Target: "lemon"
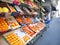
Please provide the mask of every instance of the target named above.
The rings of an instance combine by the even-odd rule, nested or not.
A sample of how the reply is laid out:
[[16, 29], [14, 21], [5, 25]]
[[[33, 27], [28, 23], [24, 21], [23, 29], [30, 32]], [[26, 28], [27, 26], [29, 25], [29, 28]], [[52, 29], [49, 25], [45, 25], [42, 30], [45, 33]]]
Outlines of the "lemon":
[[2, 8], [0, 6], [0, 13], [3, 12]]
[[9, 9], [7, 7], [3, 7], [3, 12], [9, 13], [7, 12], [9, 12]]

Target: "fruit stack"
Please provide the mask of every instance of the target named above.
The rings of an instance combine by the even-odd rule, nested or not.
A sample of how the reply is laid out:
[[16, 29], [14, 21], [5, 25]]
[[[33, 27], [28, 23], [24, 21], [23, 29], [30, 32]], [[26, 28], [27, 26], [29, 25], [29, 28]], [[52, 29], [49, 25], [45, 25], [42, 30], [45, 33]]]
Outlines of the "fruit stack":
[[26, 43], [29, 39], [29, 36], [25, 35], [23, 38], [23, 39]]
[[16, 12], [15, 8], [12, 6], [10, 6], [9, 4], [7, 5], [10, 10], [10, 12]]
[[12, 32], [10, 33], [4, 34], [5, 39], [7, 40], [10, 45], [24, 45], [24, 41], [15, 34]]
[[24, 23], [31, 24], [32, 22], [32, 20], [28, 17], [26, 18], [24, 18]]
[[34, 31], [34, 32], [38, 32], [38, 28], [39, 30], [38, 26], [37, 28], [35, 24], [30, 24], [29, 26], [28, 24], [28, 28]]
[[32, 22], [33, 21], [29, 18], [26, 18], [22, 19], [21, 17], [17, 17], [16, 20], [21, 24], [31, 24]]
[[9, 27], [10, 25], [12, 29], [15, 29], [20, 27], [20, 26], [17, 22], [13, 16], [8, 16], [6, 19], [9, 25]]
[[25, 27], [22, 27], [22, 30], [32, 37], [35, 33], [36, 32], [31, 31], [27, 26], [23, 26]]
[[0, 31], [3, 32], [7, 31], [8, 29], [8, 25], [4, 19], [2, 18], [0, 18]]
[[42, 27], [43, 29], [45, 25], [43, 23], [39, 22], [38, 22], [36, 26], [39, 27], [40, 32], [42, 29]]
[[0, 7], [0, 13], [4, 12], [8, 13], [9, 11], [10, 10], [6, 7], [2, 7], [4, 8]]
[[9, 13], [10, 10], [9, 9], [7, 5], [7, 3], [1, 2], [0, 2], [0, 13], [5, 12], [5, 13]]
[[26, 42], [31, 38], [23, 31], [19, 28], [20, 29], [15, 30], [14, 32], [15, 34]]
[[18, 23], [23, 24], [23, 19], [20, 17], [16, 17], [17, 22], [20, 22]]
[[40, 22], [37, 23], [28, 25], [28, 27], [29, 29], [35, 31], [33, 32], [38, 32], [40, 30], [44, 27], [44, 24]]
[[34, 3], [29, 0], [25, 1], [26, 4], [35, 9], [38, 9], [38, 6]]
[[38, 7], [34, 2], [33, 4], [32, 1], [30, 6], [33, 8], [38, 9]]

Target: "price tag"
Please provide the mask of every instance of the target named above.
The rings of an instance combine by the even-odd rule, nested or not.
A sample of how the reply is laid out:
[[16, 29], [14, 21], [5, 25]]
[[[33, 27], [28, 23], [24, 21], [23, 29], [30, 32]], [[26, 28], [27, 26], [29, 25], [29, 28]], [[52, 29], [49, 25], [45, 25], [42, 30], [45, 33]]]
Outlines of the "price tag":
[[23, 37], [25, 36], [25, 33], [21, 31], [19, 30], [21, 29], [18, 29], [15, 31], [14, 32], [17, 36], [22, 38]]

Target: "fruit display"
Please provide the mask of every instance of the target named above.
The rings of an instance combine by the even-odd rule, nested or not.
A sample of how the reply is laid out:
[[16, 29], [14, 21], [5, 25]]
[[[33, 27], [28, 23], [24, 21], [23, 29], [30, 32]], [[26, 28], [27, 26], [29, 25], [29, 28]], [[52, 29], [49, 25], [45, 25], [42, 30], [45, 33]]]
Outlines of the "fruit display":
[[19, 0], [19, 2], [24, 3], [24, 0]]
[[[4, 40], [3, 43], [6, 41], [6, 43], [8, 43], [9, 45], [25, 45], [28, 43], [32, 40], [33, 40], [33, 38], [36, 40], [35, 38], [38, 35], [39, 36], [40, 32], [44, 26], [44, 24], [42, 22], [40, 22], [41, 18], [39, 18], [40, 17], [40, 13], [41, 11], [39, 10], [40, 8], [38, 8], [38, 5], [36, 5], [37, 4], [37, 2], [35, 3], [33, 1], [35, 1], [35, 0], [2, 0], [0, 1], [0, 32], [6, 32], [6, 33], [3, 33], [2, 38], [4, 38]], [[7, 30], [9, 29], [10, 26], [10, 31]], [[3, 45], [6, 45], [6, 44], [3, 44]], [[40, 19], [38, 20], [38, 19]], [[3, 2], [2, 2], [3, 1]], [[6, 3], [6, 4], [5, 3]], [[16, 4], [16, 5], [15, 5]], [[20, 25], [19, 25], [20, 24]], [[7, 32], [6, 31], [7, 31]], [[38, 34], [39, 33], [39, 34]]]
[[3, 12], [2, 7], [0, 7], [0, 13]]
[[0, 13], [4, 12], [8, 13], [9, 11], [10, 10], [6, 7], [2, 7], [4, 8], [0, 7]]
[[19, 5], [20, 4], [19, 0], [13, 0], [13, 4]]
[[23, 37], [23, 40], [26, 42], [30, 39], [29, 36], [27, 36], [27, 35]]
[[7, 7], [6, 7], [3, 7], [3, 12], [7, 12], [8, 14], [9, 10]]
[[30, 0], [25, 0], [25, 4], [31, 5], [29, 4], [31, 4]]
[[10, 16], [6, 18], [7, 22], [11, 27], [13, 29], [15, 29], [21, 26], [17, 23], [17, 22], [13, 16]]
[[19, 6], [16, 5], [14, 6], [17, 11], [23, 14], [24, 13]]
[[23, 10], [26, 11], [27, 14], [31, 15], [32, 14], [30, 10], [27, 8], [23, 7]]
[[13, 8], [15, 7], [10, 6], [12, 12], [16, 12], [17, 11]]
[[0, 13], [5, 12], [5, 13], [9, 13], [10, 10], [9, 9], [7, 5], [8, 4], [4, 2], [0, 2]]
[[24, 45], [24, 41], [15, 34], [13, 32], [9, 32], [11, 33], [4, 34], [5, 39], [7, 40], [10, 45]]
[[27, 18], [24, 18], [24, 23], [30, 24], [33, 23], [31, 19], [29, 17], [25, 17]]
[[15, 30], [14, 32], [15, 34], [26, 42], [30, 39], [29, 35], [28, 37], [27, 34], [24, 32], [19, 28], [20, 29]]
[[30, 6], [36, 9], [38, 9], [38, 7], [34, 2], [33, 4], [32, 1]]
[[2, 0], [0, 1], [11, 3], [14, 1], [12, 0]]
[[11, 12], [16, 12], [15, 8], [12, 6], [8, 5], [8, 9], [9, 8]]
[[35, 24], [33, 25], [34, 24], [30, 25], [32, 24], [28, 25], [29, 29], [33, 30], [34, 32], [38, 32], [38, 29]]
[[0, 17], [0, 31], [3, 32], [7, 31], [8, 29], [8, 25], [4, 19]]
[[44, 24], [40, 22], [37, 23], [28, 25], [28, 27], [29, 29], [35, 31], [33, 32], [38, 32], [40, 29], [44, 27]]
[[23, 24], [23, 19], [19, 17], [16, 17], [17, 22], [20, 22], [18, 23]]
[[21, 24], [30, 24], [34, 22], [30, 19], [32, 18], [25, 17], [27, 18], [16, 17], [17, 22], [19, 22]]
[[25, 1], [25, 5], [26, 4], [28, 5], [32, 8], [38, 9], [38, 6], [34, 3], [29, 0]]
[[22, 30], [32, 37], [35, 33], [32, 31], [26, 26], [25, 26], [21, 28], [23, 29]]
[[39, 22], [37, 24], [37, 28], [38, 26], [40, 30], [41, 29], [45, 26], [43, 23]]

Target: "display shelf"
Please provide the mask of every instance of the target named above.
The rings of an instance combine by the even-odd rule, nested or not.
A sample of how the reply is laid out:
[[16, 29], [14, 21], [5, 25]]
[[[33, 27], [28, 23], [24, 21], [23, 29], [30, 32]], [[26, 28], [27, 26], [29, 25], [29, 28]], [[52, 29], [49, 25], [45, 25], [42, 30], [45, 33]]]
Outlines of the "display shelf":
[[[41, 32], [39, 31], [35, 34], [34, 35], [34, 36], [26, 42], [26, 44], [30, 42], [28, 41], [30, 41], [39, 33]], [[39, 30], [43, 30], [45, 28], [43, 27]]]
[[[7, 7], [3, 9], [6, 9], [6, 11], [5, 12], [7, 12], [7, 13], [20, 12], [20, 14], [22, 14], [23, 15], [24, 14], [24, 15], [31, 15], [32, 16], [32, 15], [39, 15], [39, 13], [36, 11], [34, 9], [30, 8], [30, 6], [26, 4], [21, 4], [18, 6], [18, 5], [14, 5], [14, 4], [8, 4], [8, 3], [1, 2], [1, 4], [0, 7], [2, 7], [2, 5], [3, 5], [3, 7]], [[22, 10], [22, 8], [24, 9]], [[25, 10], [24, 12], [23, 10]], [[9, 10], [9, 12], [8, 11]], [[32, 11], [30, 12], [30, 11]], [[3, 4], [4, 4], [4, 5]], [[1, 9], [2, 10], [2, 9]], [[27, 10], [28, 10], [28, 11]], [[27, 13], [26, 12], [27, 12]], [[29, 12], [29, 13], [28, 12]], [[25, 13], [26, 13], [26, 14]]]
[[[8, 41], [7, 43], [9, 43], [11, 45], [12, 42], [9, 42], [9, 41], [12, 41], [13, 39], [16, 39], [17, 37], [18, 41], [16, 42], [16, 41], [14, 41], [15, 44], [14, 45], [17, 43], [17, 45], [18, 45], [18, 41], [24, 43], [20, 45], [25, 45], [30, 42], [32, 39], [34, 39], [34, 37], [36, 37], [36, 35], [38, 35], [44, 28], [45, 27], [45, 24], [43, 23], [41, 24], [41, 23], [39, 23], [40, 22], [40, 20], [38, 20], [38, 18], [37, 18], [39, 15], [43, 16], [42, 15], [45, 15], [43, 11], [45, 11], [44, 8], [41, 6], [39, 7], [39, 5], [36, 4], [35, 2], [31, 2], [32, 0], [30, 1], [28, 0], [27, 1], [25, 0], [24, 2], [23, 0], [0, 0], [4, 3], [6, 2], [6, 7], [8, 7], [9, 10], [9, 13], [8, 10], [6, 9], [8, 11], [4, 12], [6, 14], [5, 17], [8, 24], [11, 27], [11, 31], [7, 32], [2, 35], [4, 39], [5, 38], [4, 40], [6, 41]], [[16, 38], [11, 39], [13, 36], [10, 35], [14, 35]], [[21, 29], [24, 28], [24, 26], [27, 26], [25, 27], [25, 30]], [[19, 19], [17, 19], [18, 16], [20, 18], [20, 20]], [[32, 26], [31, 28], [29, 26], [31, 24]], [[42, 15], [40, 14], [42, 12]], [[23, 23], [22, 23], [22, 20], [23, 20]], [[27, 30], [26, 28], [28, 28]], [[38, 10], [39, 10], [39, 13]], [[40, 10], [40, 9], [42, 9]], [[41, 11], [41, 10], [43, 10]], [[22, 18], [22, 20], [21, 19]], [[21, 21], [19, 22], [19, 21]], [[20, 24], [22, 24], [20, 25]], [[21, 25], [23, 25], [21, 26]], [[26, 36], [26, 35], [28, 35]], [[27, 36], [29, 36], [27, 37]], [[28, 38], [30, 38], [28, 39]], [[39, 3], [40, 4], [40, 3]], [[1, 6], [0, 6], [1, 7]], [[4, 7], [4, 6], [3, 6]], [[37, 18], [37, 19], [36, 19]], [[19, 31], [18, 31], [19, 30]], [[25, 37], [24, 37], [25, 36]], [[23, 38], [24, 37], [24, 38]], [[11, 39], [11, 40], [10, 40]], [[21, 40], [20, 40], [21, 39]], [[20, 41], [19, 40], [20, 40]], [[22, 41], [21, 40], [22, 40]], [[23, 41], [23, 42], [22, 41]], [[19, 44], [20, 44], [20, 43]]]
[[[34, 37], [30, 37], [27, 33], [26, 36], [27, 34], [30, 38], [26, 43], [25, 41], [25, 45], [28, 43], [30, 42], [28, 41], [31, 41], [37, 34], [41, 32], [41, 30], [43, 30], [45, 26], [44, 24], [44, 27], [43, 27], [37, 32], [32, 36]], [[2, 36], [6, 37], [4, 36], [7, 35], [10, 33], [10, 34], [13, 33], [17, 33], [15, 32], [19, 33], [17, 32], [17, 28], [14, 32], [14, 30], [10, 32], [6, 33]], [[20, 28], [19, 30], [21, 30]], [[20, 36], [19, 38], [21, 38]]]
[[1, 0], [2, 2], [6, 2], [7, 3], [19, 5], [20, 3], [16, 0]]
[[[29, 6], [34, 5], [34, 3], [33, 5], [34, 1], [28, 0], [22, 1], [24, 0], [7, 0], [9, 1], [5, 0], [0, 0], [2, 2], [4, 2], [12, 4], [20, 5], [21, 3], [31, 5]], [[34, 8], [36, 6], [35, 4]], [[33, 2], [33, 3], [32, 4], [32, 2]]]
[[[18, 38], [20, 40], [20, 39], [25, 43], [26, 42], [15, 34], [14, 31], [8, 32], [8, 33], [3, 34], [3, 37], [8, 44], [11, 44], [12, 42], [9, 42], [13, 40], [14, 43], [14, 40], [16, 41], [15, 38]], [[9, 41], [9, 39], [12, 39], [12, 40]], [[9, 36], [9, 38], [7, 36]], [[10, 36], [12, 36], [11, 38]], [[14, 39], [12, 39], [13, 37]], [[10, 35], [10, 36], [9, 35]], [[15, 42], [16, 43], [16, 42]], [[17, 43], [18, 44], [18, 43]], [[22, 44], [21, 45], [22, 45]]]
[[[30, 39], [30, 36], [28, 35], [23, 31], [19, 28], [20, 29], [16, 29], [14, 32], [15, 34], [26, 42]], [[25, 38], [26, 38], [26, 39], [25, 40]]]
[[8, 16], [7, 15], [6, 20], [8, 24], [8, 26], [9, 24], [11, 28], [14, 29], [21, 27], [17, 22], [13, 16]]
[[7, 5], [7, 3], [0, 2], [0, 13], [6, 12], [4, 13], [9, 13], [10, 10], [9, 9]]
[[3, 33], [10, 30], [11, 29], [9, 25], [7, 23], [5, 19], [6, 18], [0, 17], [0, 32]]

